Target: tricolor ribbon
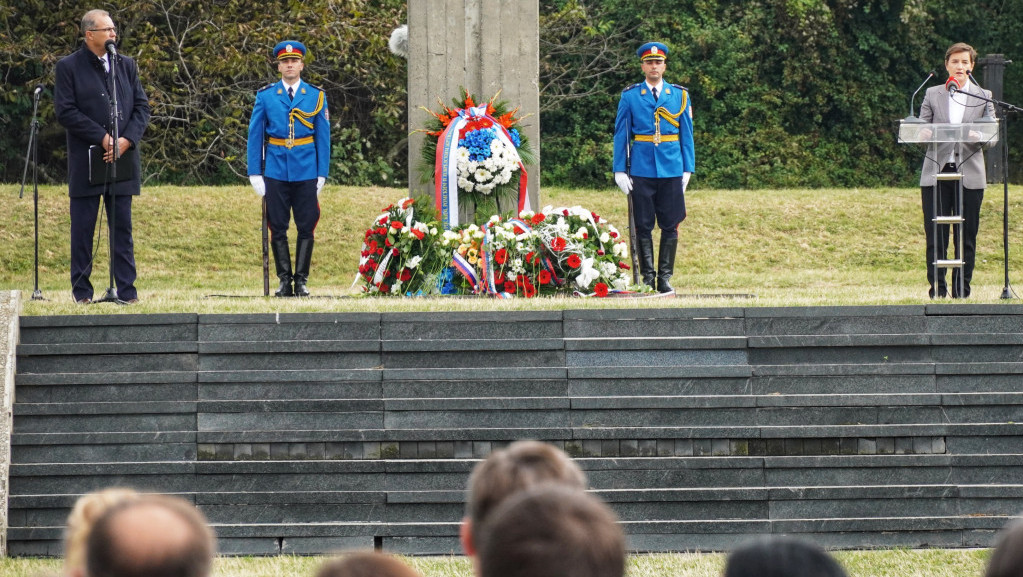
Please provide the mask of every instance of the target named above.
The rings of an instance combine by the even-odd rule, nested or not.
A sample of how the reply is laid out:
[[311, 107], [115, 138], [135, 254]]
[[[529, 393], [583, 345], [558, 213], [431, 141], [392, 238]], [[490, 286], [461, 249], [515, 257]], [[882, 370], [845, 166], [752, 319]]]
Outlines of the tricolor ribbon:
[[[446, 231], [458, 225], [458, 177], [456, 155], [461, 130], [469, 121], [487, 119], [497, 128], [497, 138], [515, 150], [509, 131], [488, 113], [486, 104], [480, 106], [462, 108], [457, 111], [458, 116], [451, 121], [438, 137], [434, 175], [436, 208], [441, 217], [442, 224]], [[520, 158], [518, 162], [519, 170], [518, 213], [531, 209], [527, 192], [528, 174]]]

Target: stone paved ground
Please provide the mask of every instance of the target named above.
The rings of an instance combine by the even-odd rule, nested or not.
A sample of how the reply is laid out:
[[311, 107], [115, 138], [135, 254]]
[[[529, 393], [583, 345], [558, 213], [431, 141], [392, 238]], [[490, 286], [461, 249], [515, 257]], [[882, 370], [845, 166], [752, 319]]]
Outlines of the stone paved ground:
[[16, 291], [0, 291], [0, 556], [6, 555], [6, 541], [8, 489], [8, 476], [10, 456], [10, 430], [12, 419], [12, 410], [14, 379], [13, 350], [17, 324], [20, 294]]

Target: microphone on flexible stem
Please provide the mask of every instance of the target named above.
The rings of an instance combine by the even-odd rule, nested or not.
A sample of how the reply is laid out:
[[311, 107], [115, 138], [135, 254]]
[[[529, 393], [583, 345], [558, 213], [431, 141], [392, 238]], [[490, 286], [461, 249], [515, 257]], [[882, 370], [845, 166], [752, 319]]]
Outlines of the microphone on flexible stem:
[[954, 76], [950, 76], [945, 83], [945, 88], [949, 93], [954, 94], [960, 90], [961, 86], [958, 80]]
[[117, 55], [116, 41], [112, 39], [108, 39], [105, 43], [104, 47], [105, 47], [106, 52], [113, 56]]
[[912, 95], [910, 101], [910, 106], [909, 115], [903, 120], [909, 122], [922, 122], [914, 114], [914, 105], [915, 97], [919, 92], [936, 74], [932, 68], [925, 79]]
[[43, 91], [44, 87], [42, 84], [37, 84], [34, 90], [33, 95], [34, 99], [38, 100], [42, 91]]

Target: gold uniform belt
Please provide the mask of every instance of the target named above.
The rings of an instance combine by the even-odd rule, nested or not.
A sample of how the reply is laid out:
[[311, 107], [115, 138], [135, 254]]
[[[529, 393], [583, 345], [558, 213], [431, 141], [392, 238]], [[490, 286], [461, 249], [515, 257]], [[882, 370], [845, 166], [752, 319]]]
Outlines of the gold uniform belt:
[[296, 139], [286, 138], [269, 137], [268, 142], [272, 145], [283, 146], [289, 149], [298, 146], [315, 143], [314, 136], [308, 136], [306, 137]]
[[657, 134], [653, 135], [637, 134], [634, 137], [634, 141], [639, 142], [649, 142], [657, 144], [664, 142], [677, 142], [679, 137], [678, 134]]

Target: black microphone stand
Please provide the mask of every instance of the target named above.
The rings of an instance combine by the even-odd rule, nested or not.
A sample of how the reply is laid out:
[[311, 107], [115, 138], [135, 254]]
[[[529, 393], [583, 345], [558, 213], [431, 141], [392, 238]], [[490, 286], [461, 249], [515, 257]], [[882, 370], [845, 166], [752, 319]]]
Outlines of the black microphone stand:
[[108, 224], [109, 228], [109, 286], [103, 297], [96, 302], [119, 302], [114, 276], [116, 220], [116, 196], [117, 168], [119, 156], [119, 115], [116, 70], [116, 52], [107, 51], [110, 75], [110, 83], [111, 105], [110, 109], [112, 146], [112, 162], [106, 174], [106, 179], [104, 195], [109, 212]]
[[[1009, 273], [1008, 215], [1009, 211], [1008, 188], [1008, 146], [1007, 135], [1008, 113], [1012, 112], [1017, 113], [1023, 112], [1023, 108], [1001, 101], [976, 94], [971, 92], [956, 91], [990, 103], [1003, 113], [1000, 125], [1000, 131], [1003, 180], [1003, 241], [1004, 283], [1003, 290], [1000, 296], [1001, 299], [1013, 299], [1013, 292], [1010, 286]], [[981, 86], [970, 75], [971, 81], [976, 86]]]
[[38, 107], [43, 86], [39, 85], [35, 88], [33, 110], [31, 122], [28, 148], [26, 154], [26, 162], [19, 194], [19, 199], [23, 197], [29, 164], [33, 167], [34, 231], [34, 290], [31, 297], [32, 300], [45, 300], [39, 287], [39, 203], [38, 180]]

